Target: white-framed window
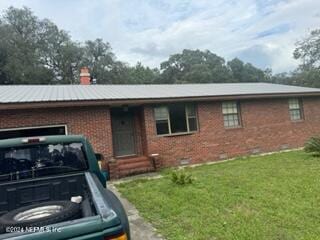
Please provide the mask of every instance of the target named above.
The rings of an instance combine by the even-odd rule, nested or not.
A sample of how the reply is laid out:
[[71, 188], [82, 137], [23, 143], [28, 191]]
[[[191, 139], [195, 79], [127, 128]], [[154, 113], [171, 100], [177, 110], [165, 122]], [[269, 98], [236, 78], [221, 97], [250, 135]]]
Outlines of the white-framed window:
[[302, 103], [301, 99], [295, 98], [291, 98], [293, 99], [289, 99], [288, 104], [289, 102], [289, 113], [291, 121], [295, 121], [302, 120], [303, 118], [303, 112]]
[[194, 132], [198, 130], [198, 126], [196, 110], [194, 104], [189, 104], [178, 103], [174, 104], [171, 104], [163, 106], [159, 106], [154, 108], [154, 112], [156, 124], [157, 135], [169, 135], [174, 134]]
[[157, 134], [159, 135], [168, 134], [171, 132], [170, 128], [170, 124], [169, 113], [168, 108], [165, 106], [159, 106], [161, 107], [157, 107], [154, 109], [156, 124]]
[[237, 101], [225, 101], [227, 102], [222, 102], [222, 109], [224, 124], [225, 128], [232, 128], [241, 126], [241, 119], [239, 102]]
[[42, 136], [55, 135], [66, 135], [68, 134], [67, 125], [50, 125], [46, 126], [40, 126], [24, 127], [16, 128], [0, 129], [0, 140], [2, 139], [6, 139], [24, 137]]

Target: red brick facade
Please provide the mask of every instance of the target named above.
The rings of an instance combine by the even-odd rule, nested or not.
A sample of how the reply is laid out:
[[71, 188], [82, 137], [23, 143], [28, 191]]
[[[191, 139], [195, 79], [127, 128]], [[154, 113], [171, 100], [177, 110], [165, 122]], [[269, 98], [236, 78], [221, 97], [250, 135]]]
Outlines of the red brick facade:
[[[149, 156], [157, 152], [162, 166], [175, 166], [181, 164], [181, 160], [191, 163], [198, 163], [254, 153], [275, 151], [287, 148], [301, 147], [309, 137], [320, 133], [320, 98], [310, 97], [303, 99], [304, 120], [296, 122], [290, 120], [288, 108], [288, 98], [279, 99], [241, 100], [240, 105], [242, 120], [242, 127], [233, 129], [224, 129], [221, 102], [217, 101], [211, 102], [197, 102], [197, 111], [199, 127], [197, 133], [174, 136], [157, 136], [152, 105], [146, 105], [136, 110], [135, 124], [136, 132], [139, 136], [138, 141], [140, 145], [140, 155]], [[0, 110], [0, 129], [47, 125], [66, 124], [68, 128], [68, 134], [82, 134], [88, 137], [96, 152], [104, 153], [105, 159], [113, 159], [112, 133], [110, 112], [108, 107], [72, 107], [68, 108], [60, 108], [25, 110]], [[134, 159], [118, 159], [111, 164], [112, 177], [117, 177], [134, 172], [135, 168], [148, 166], [141, 162], [147, 159], [138, 158]], [[120, 165], [127, 171], [123, 173], [119, 172]], [[133, 170], [129, 172], [131, 162]]]
[[182, 158], [192, 163], [197, 163], [222, 159], [240, 155], [245, 155], [254, 153], [275, 151], [288, 148], [294, 148], [301, 147], [309, 137], [320, 133], [320, 98], [303, 98], [304, 120], [296, 122], [290, 121], [288, 106], [288, 99], [278, 99], [241, 100], [240, 104], [242, 120], [242, 127], [233, 129], [226, 129], [223, 124], [223, 119], [221, 102], [210, 102], [198, 103], [198, 113], [199, 131], [196, 133], [177, 136], [157, 136], [156, 133], [152, 107], [145, 108], [148, 150], [149, 154], [155, 153], [159, 153], [162, 165], [167, 166], [180, 165]]
[[111, 118], [110, 119], [109, 109], [105, 107], [78, 107], [76, 108], [60, 108], [24, 110], [6, 110], [0, 111], [0, 129], [24, 127], [41, 126], [63, 124], [67, 125], [68, 134], [79, 134], [87, 136], [92, 144], [96, 152], [102, 153], [107, 157], [113, 156], [112, 147]]

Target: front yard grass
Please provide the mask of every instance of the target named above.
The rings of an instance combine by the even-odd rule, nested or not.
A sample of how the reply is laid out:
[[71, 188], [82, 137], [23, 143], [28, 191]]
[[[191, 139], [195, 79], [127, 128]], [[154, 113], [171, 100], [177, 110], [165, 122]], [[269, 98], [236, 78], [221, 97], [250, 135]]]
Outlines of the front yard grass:
[[257, 240], [270, 239], [320, 239], [320, 158], [315, 158], [301, 151], [295, 151], [264, 156], [255, 156], [212, 165], [205, 165], [187, 170], [197, 179], [192, 185], [181, 186], [172, 184], [168, 170], [163, 172], [165, 178], [150, 180], [137, 180], [117, 185], [121, 193], [136, 206], [142, 216], [151, 222], [156, 229], [165, 237], [172, 240], [193, 239], [252, 239]]

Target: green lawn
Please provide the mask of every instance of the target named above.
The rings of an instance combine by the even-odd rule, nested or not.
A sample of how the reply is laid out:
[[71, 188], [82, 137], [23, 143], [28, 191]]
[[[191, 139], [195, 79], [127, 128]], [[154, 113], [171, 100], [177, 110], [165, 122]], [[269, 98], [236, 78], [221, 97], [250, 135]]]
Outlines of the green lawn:
[[243, 239], [266, 240], [277, 239], [281, 240], [292, 239], [320, 239], [320, 158], [315, 158], [301, 151], [295, 151], [264, 156], [257, 156], [211, 165], [206, 165], [187, 170], [191, 171], [196, 180], [192, 185], [180, 186], [173, 184], [170, 179], [168, 171], [164, 172], [164, 178], [152, 180], [138, 180], [118, 185], [120, 192], [131, 201], [145, 218], [149, 220], [160, 233], [168, 239], [176, 240], [185, 239]]

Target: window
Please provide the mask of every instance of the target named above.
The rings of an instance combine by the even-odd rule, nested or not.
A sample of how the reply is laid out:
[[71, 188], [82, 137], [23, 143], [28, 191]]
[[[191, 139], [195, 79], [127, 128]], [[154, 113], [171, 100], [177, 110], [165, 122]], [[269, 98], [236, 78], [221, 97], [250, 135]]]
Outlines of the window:
[[0, 181], [6, 181], [30, 178], [60, 174], [77, 171], [82, 171], [87, 169], [87, 161], [84, 150], [83, 144], [79, 142], [71, 142], [69, 143], [63, 143], [41, 144], [21, 146], [4, 148], [0, 148]]
[[194, 105], [187, 105], [186, 108], [187, 122], [189, 130], [190, 131], [197, 131], [197, 119], [195, 107]]
[[167, 107], [158, 107], [156, 108], [155, 109], [155, 113], [156, 125], [157, 133], [158, 135], [167, 134], [170, 132], [169, 119], [169, 113]]
[[230, 101], [226, 102], [223, 102], [222, 105], [222, 110], [224, 121], [224, 125], [226, 128], [239, 127], [240, 125], [240, 112], [239, 103], [235, 101]]
[[292, 99], [289, 99], [289, 107], [290, 119], [293, 121], [302, 120], [303, 118], [302, 107], [301, 100], [296, 98]]
[[13, 138], [26, 137], [40, 136], [59, 135], [67, 135], [67, 126], [65, 125], [58, 125], [54, 126], [45, 126], [20, 128], [6, 129], [0, 129], [0, 140], [5, 139]]
[[180, 133], [185, 133], [197, 131], [197, 118], [196, 113], [195, 106], [191, 104], [174, 104], [170, 105], [157, 107], [154, 109], [155, 115], [157, 135], [162, 135]]

